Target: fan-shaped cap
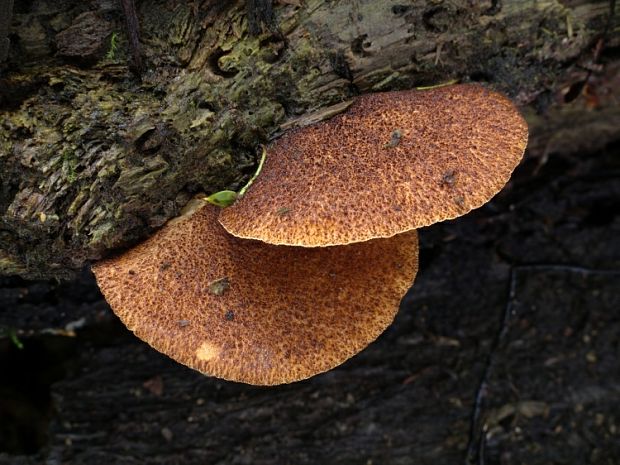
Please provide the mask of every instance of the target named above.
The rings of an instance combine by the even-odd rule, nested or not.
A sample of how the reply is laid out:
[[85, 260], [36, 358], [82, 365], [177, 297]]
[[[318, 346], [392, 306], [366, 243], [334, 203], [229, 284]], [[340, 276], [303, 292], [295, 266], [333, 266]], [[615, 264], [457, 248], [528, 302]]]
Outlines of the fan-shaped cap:
[[233, 235], [278, 244], [312, 247], [353, 243], [388, 236], [460, 216], [484, 204], [503, 187], [522, 157], [527, 141], [527, 125], [513, 104], [506, 97], [476, 85], [456, 85], [420, 91], [404, 91], [363, 95], [345, 112], [327, 121], [287, 132], [269, 147], [263, 170], [243, 198], [221, 212], [219, 221]]
[[415, 231], [389, 239], [382, 239], [348, 246], [313, 249], [276, 246], [256, 241], [240, 240], [226, 233], [217, 221], [217, 207], [208, 205], [194, 213], [170, 222], [151, 238], [120, 256], [97, 263], [93, 269], [102, 292], [114, 311], [129, 329], [156, 349], [176, 360], [203, 373], [231, 380], [260, 385], [281, 384], [303, 379], [337, 366], [367, 346], [392, 322], [402, 297], [411, 284], [417, 270], [417, 235]]

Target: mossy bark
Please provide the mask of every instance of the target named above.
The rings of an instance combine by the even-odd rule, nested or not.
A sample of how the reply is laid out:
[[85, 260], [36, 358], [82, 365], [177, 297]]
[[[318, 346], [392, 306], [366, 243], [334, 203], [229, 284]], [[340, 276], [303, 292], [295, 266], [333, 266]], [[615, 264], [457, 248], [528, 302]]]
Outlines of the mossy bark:
[[[544, 157], [566, 142], [554, 130], [567, 130], [588, 149], [619, 136], [620, 109], [613, 102], [618, 96], [618, 58], [612, 53], [620, 43], [613, 21], [605, 39], [601, 39], [609, 18], [609, 3], [578, 0], [565, 5], [558, 1], [485, 2], [453, 1], [284, 1], [274, 4], [272, 23], [263, 15], [247, 15], [245, 2], [158, 0], [137, 3], [145, 71], [139, 80], [128, 69], [129, 52], [119, 5], [115, 2], [46, 1], [17, 3], [10, 32], [11, 50], [0, 80], [0, 274], [18, 274], [28, 277], [64, 277], [114, 249], [136, 243], [177, 213], [194, 194], [241, 187], [256, 164], [258, 146], [315, 111], [322, 118], [331, 113], [327, 109], [364, 93], [434, 84], [451, 80], [482, 81], [512, 96], [524, 109], [532, 126], [532, 156]], [[569, 105], [563, 104], [591, 72], [587, 91]]]

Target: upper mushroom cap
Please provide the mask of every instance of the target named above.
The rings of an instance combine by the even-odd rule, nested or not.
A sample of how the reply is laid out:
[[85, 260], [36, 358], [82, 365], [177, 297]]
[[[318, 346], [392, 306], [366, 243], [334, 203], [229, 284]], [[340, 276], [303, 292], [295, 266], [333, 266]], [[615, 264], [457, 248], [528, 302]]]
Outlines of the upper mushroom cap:
[[262, 172], [243, 198], [221, 212], [219, 221], [232, 235], [278, 244], [310, 247], [345, 244], [385, 237], [460, 216], [484, 204], [504, 186], [523, 155], [528, 137], [527, 125], [511, 101], [502, 95], [477, 85], [455, 85], [420, 91], [416, 90], [369, 94], [359, 97], [347, 111], [327, 121], [288, 132], [270, 145]]
[[102, 292], [114, 311], [131, 331], [158, 350], [186, 365], [206, 374], [251, 384], [270, 385], [297, 381], [337, 366], [372, 342], [393, 320], [402, 297], [410, 286], [417, 270], [418, 256], [417, 235], [415, 231], [392, 238], [333, 248], [309, 249], [275, 246], [256, 241], [241, 240], [227, 234], [217, 221], [217, 207], [207, 205], [191, 215], [187, 214], [169, 223], [151, 238], [120, 256], [97, 263], [93, 269]]

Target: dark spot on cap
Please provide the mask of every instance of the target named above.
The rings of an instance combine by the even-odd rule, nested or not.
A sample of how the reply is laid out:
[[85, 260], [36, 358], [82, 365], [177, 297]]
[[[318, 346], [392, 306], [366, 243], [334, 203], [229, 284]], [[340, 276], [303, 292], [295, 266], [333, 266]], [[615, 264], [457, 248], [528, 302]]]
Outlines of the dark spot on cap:
[[400, 142], [402, 137], [402, 131], [398, 129], [397, 129], [392, 132], [390, 139], [388, 143], [384, 145], [384, 148], [393, 148], [399, 145]]
[[234, 312], [232, 310], [228, 310], [225, 315], [225, 319], [228, 321], [230, 321], [234, 320]]
[[445, 172], [442, 177], [441, 184], [450, 187], [454, 186], [456, 179], [456, 170], [452, 170]]

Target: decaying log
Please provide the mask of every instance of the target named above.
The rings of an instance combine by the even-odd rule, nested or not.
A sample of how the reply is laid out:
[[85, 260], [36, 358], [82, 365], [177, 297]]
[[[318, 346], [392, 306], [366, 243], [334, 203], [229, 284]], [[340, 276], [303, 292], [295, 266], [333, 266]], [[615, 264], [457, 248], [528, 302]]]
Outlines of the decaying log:
[[[450, 80], [481, 81], [509, 94], [525, 109], [532, 131], [530, 156], [546, 157], [567, 144], [566, 133], [584, 150], [596, 149], [619, 136], [620, 116], [617, 55], [605, 52], [620, 45], [608, 2], [551, 0], [514, 2], [480, 1], [313, 0], [275, 2], [273, 12], [246, 16], [246, 2], [159, 0], [138, 3], [144, 72], [140, 81], [128, 71], [129, 51], [119, 3], [111, 0], [93, 2], [45, 1], [17, 3], [10, 32], [11, 50], [0, 77], [0, 274], [33, 277], [64, 277], [111, 250], [136, 243], [173, 216], [195, 193], [240, 187], [254, 169], [257, 147], [297, 120], [317, 111], [320, 118], [331, 113], [326, 109], [364, 93], [434, 84]], [[248, 1], [249, 7], [267, 3]]]

